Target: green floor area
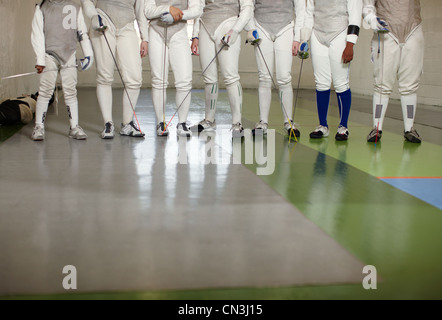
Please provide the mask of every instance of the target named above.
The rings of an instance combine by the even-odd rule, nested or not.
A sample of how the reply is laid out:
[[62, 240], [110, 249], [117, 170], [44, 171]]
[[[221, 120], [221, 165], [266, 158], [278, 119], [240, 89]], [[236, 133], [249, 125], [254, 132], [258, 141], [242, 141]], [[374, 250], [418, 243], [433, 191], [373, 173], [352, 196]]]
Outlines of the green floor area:
[[[307, 135], [316, 125], [317, 117], [313, 100], [300, 99], [296, 114], [296, 122], [301, 123], [301, 137], [298, 142], [289, 143], [282, 129], [282, 118], [278, 103], [274, 97], [269, 126], [277, 130], [275, 142], [276, 168], [274, 173], [260, 178], [364, 264], [376, 266], [379, 279], [377, 290], [364, 290], [362, 284], [271, 288], [243, 288], [178, 291], [128, 292], [4, 297], [0, 299], [39, 299], [136, 300], [140, 299], [153, 300], [239, 300], [248, 299], [252, 300], [345, 299], [442, 299], [442, 243], [440, 233], [442, 229], [442, 211], [380, 180], [379, 177], [442, 177], [440, 162], [442, 155], [442, 146], [430, 143], [419, 145], [407, 143], [399, 133], [384, 131], [385, 139], [376, 145], [365, 142], [365, 138], [370, 128], [366, 123], [350, 122], [351, 133], [349, 142], [336, 142], [332, 131], [329, 138], [318, 141], [310, 140]], [[258, 106], [257, 95], [245, 90], [244, 127], [252, 128], [258, 120]], [[330, 114], [329, 123], [337, 126], [338, 118]], [[247, 165], [252, 172], [256, 172], [258, 165]], [[0, 142], [6, 140], [0, 134]]]

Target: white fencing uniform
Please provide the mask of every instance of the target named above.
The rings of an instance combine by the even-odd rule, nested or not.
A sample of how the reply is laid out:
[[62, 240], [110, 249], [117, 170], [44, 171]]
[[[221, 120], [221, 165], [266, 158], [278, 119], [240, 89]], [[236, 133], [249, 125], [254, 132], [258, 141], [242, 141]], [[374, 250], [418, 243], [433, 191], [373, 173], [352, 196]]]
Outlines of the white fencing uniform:
[[245, 28], [248, 31], [256, 29], [261, 40], [260, 47], [265, 60], [264, 62], [258, 47], [255, 48], [255, 52], [259, 75], [259, 95], [260, 119], [267, 124], [271, 102], [272, 80], [267, 68], [267, 65], [272, 75], [276, 68], [276, 81], [279, 88], [279, 92], [284, 109], [283, 114], [283, 119], [286, 123], [288, 119], [292, 120], [293, 91], [291, 74], [293, 57], [292, 54], [293, 41], [301, 42], [301, 29], [304, 25], [305, 5], [305, 0], [254, 0], [255, 9], [253, 17]]
[[306, 30], [312, 30], [311, 37], [311, 50], [312, 62], [316, 85], [316, 96], [319, 122], [319, 126], [310, 134], [310, 138], [320, 138], [328, 136], [328, 126], [327, 119], [332, 82], [337, 94], [340, 118], [336, 140], [347, 140], [349, 135], [348, 126], [348, 120], [350, 112], [352, 99], [349, 81], [350, 61], [343, 61], [350, 58], [349, 53], [354, 51], [350, 43], [355, 44], [358, 38], [361, 23], [362, 11], [362, 0], [307, 0], [305, 23]]
[[[201, 13], [200, 0], [145, 0], [145, 12], [147, 19], [151, 20], [149, 31], [149, 55], [152, 77], [152, 98], [157, 120], [157, 122], [164, 122], [165, 101], [166, 97], [165, 91], [168, 85], [168, 80], [169, 64], [174, 74], [176, 91], [176, 104], [178, 111], [179, 123], [186, 123], [191, 101], [192, 77], [193, 68], [189, 38], [187, 31], [187, 21], [199, 17]], [[182, 10], [184, 15], [182, 20], [169, 25], [161, 22], [160, 18], [164, 12], [169, 12], [169, 6], [173, 6]]]
[[307, 8], [305, 22], [305, 27], [313, 30], [311, 38], [311, 50], [312, 60], [317, 90], [321, 91], [330, 90], [332, 82], [337, 93], [346, 91], [350, 88], [349, 83], [349, 72], [350, 64], [342, 64], [342, 54], [348, 42], [356, 43], [359, 36], [353, 33], [348, 34], [347, 30], [349, 26], [355, 26], [360, 27], [361, 23], [362, 0], [307, 0]]
[[[41, 5], [37, 5], [32, 24], [32, 30], [31, 41], [37, 58], [36, 65], [46, 67], [40, 77], [40, 84], [35, 119], [36, 125], [43, 127], [47, 112], [49, 102], [53, 94], [59, 71], [61, 78], [64, 98], [70, 119], [71, 128], [76, 128], [78, 124], [78, 120], [77, 77], [77, 68], [76, 53], [78, 42], [80, 41], [84, 55], [93, 58], [93, 50], [87, 33], [87, 29], [81, 7], [73, 1], [69, 0], [44, 0]], [[74, 15], [75, 19], [70, 18]]]
[[[201, 67], [204, 71], [222, 46], [221, 40], [231, 29], [237, 37], [236, 41], [232, 42], [229, 47], [225, 47], [218, 56], [219, 67], [225, 83], [229, 98], [232, 115], [232, 121], [234, 124], [241, 123], [242, 95], [242, 88], [238, 71], [239, 57], [241, 46], [241, 40], [239, 35], [251, 17], [253, 9], [253, 5], [252, 0], [201, 0], [201, 6], [203, 10], [202, 16], [195, 21], [193, 36], [199, 38], [199, 47]], [[216, 62], [210, 65], [204, 75], [206, 99], [206, 111], [205, 118], [211, 122], [215, 121], [216, 104], [218, 96], [218, 68]]]
[[[135, 29], [134, 22], [136, 19], [138, 25], [142, 41], [148, 41], [148, 25], [144, 13], [144, 0], [81, 0], [85, 12], [89, 18], [93, 18], [100, 14], [104, 25], [108, 27], [106, 31], [106, 36], [113, 53], [116, 59], [128, 92], [134, 108], [136, 107], [142, 83], [142, 62], [140, 54], [140, 47], [139, 38]], [[105, 39], [102, 33], [90, 27], [90, 36], [96, 57], [97, 67], [97, 97], [103, 117], [105, 123], [112, 122], [112, 85], [114, 78], [115, 63]], [[129, 123], [133, 120], [134, 112], [126, 94], [123, 94], [123, 126]]]
[[424, 37], [421, 24], [421, 17], [420, 0], [364, 0], [363, 14], [365, 22], [369, 24], [377, 17], [387, 23], [387, 29], [391, 32], [380, 34], [375, 33], [372, 40], [372, 60], [374, 64], [374, 77], [375, 83], [373, 101], [373, 115], [374, 127], [382, 130], [385, 113], [388, 107], [389, 97], [393, 90], [394, 85], [398, 80], [398, 88], [401, 98], [405, 132], [410, 131], [414, 123], [417, 100], [417, 93], [423, 68], [424, 50]]

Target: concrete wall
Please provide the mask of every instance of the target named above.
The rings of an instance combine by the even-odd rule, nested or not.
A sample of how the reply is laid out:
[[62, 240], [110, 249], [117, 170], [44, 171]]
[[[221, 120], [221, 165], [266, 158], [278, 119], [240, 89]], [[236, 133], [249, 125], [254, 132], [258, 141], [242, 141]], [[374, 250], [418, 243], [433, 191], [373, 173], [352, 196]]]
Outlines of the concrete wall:
[[[35, 3], [41, 0], [0, 0], [0, 31], [0, 73], [1, 77], [12, 74], [34, 71], [35, 58], [30, 42], [31, 24]], [[423, 21], [423, 29], [426, 37], [424, 71], [420, 88], [418, 92], [420, 103], [425, 104], [442, 106], [442, 19], [442, 0], [421, 0]], [[372, 35], [372, 31], [362, 29], [355, 53], [355, 59], [351, 67], [351, 89], [355, 93], [371, 96], [373, 84], [372, 65], [370, 61], [370, 42]], [[243, 45], [240, 60], [241, 82], [245, 88], [256, 88], [258, 84], [255, 56], [251, 46]], [[38, 79], [35, 75], [15, 80], [8, 80], [0, 82], [0, 98], [36, 91], [38, 87]], [[314, 88], [314, 82], [311, 59], [304, 61], [301, 83], [301, 88]], [[95, 87], [95, 66], [91, 70], [79, 74], [79, 87]], [[143, 61], [143, 88], [149, 88], [151, 83], [149, 62], [147, 56]], [[198, 57], [193, 57], [194, 67], [194, 87], [202, 87], [203, 83], [200, 76], [201, 70]], [[293, 87], [297, 85], [301, 60], [295, 58], [293, 62]], [[115, 73], [115, 86], [122, 86], [117, 73]], [[169, 81], [173, 86], [173, 77], [171, 72]], [[398, 98], [397, 89], [392, 98]], [[81, 49], [77, 56], [81, 57]]]
[[[31, 72], [35, 71], [35, 56], [30, 42], [31, 30], [31, 24], [34, 13], [35, 5], [35, 0], [0, 0], [0, 78], [11, 75]], [[38, 77], [35, 75], [16, 79], [0, 81], [0, 97], [1, 101], [10, 97], [15, 97], [24, 93], [29, 93], [38, 91]]]

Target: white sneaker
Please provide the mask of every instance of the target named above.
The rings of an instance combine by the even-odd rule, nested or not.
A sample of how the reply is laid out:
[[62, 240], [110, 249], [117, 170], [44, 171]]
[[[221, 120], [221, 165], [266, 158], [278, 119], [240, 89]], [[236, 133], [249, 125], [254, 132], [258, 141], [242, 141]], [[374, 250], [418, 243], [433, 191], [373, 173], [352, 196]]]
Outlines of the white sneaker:
[[77, 125], [74, 129], [71, 128], [69, 132], [69, 138], [71, 138], [77, 140], [86, 140], [87, 138], [87, 136], [83, 129], [79, 126]]
[[232, 138], [240, 138], [244, 137], [244, 128], [243, 128], [241, 123], [238, 122], [238, 123], [232, 125], [231, 132], [232, 130]]
[[216, 129], [216, 121], [214, 120], [213, 122], [205, 119], [199, 123], [189, 128], [193, 132], [211, 131], [215, 131]]
[[185, 123], [179, 123], [177, 126], [177, 136], [185, 137], [189, 137], [191, 136], [191, 132], [187, 126], [188, 125], [184, 122]]
[[324, 137], [328, 137], [329, 133], [329, 128], [321, 125], [316, 128], [315, 129], [314, 131], [310, 133], [310, 138], [315, 139], [319, 139]]
[[164, 122], [160, 122], [157, 126], [156, 128], [157, 132], [157, 136], [168, 136], [169, 134], [169, 130], [167, 127], [165, 130], [165, 124]]
[[146, 135], [142, 132], [141, 132], [139, 128], [135, 126], [134, 122], [132, 120], [130, 123], [124, 126], [122, 123], [122, 128], [120, 132], [120, 135], [124, 136], [139, 137], [143, 137]]
[[113, 139], [115, 134], [115, 130], [113, 122], [107, 122], [105, 125], [105, 127], [101, 134], [101, 138], [104, 139]]
[[336, 133], [335, 139], [338, 141], [344, 141], [348, 140], [349, 132], [347, 128], [341, 125], [340, 125], [337, 130], [337, 135]]
[[43, 141], [45, 138], [45, 131], [44, 126], [38, 125], [37, 124], [34, 128], [33, 132], [31, 136], [31, 138], [35, 141]]
[[268, 125], [268, 123], [267, 123], [262, 120], [260, 120], [255, 126], [255, 127], [252, 131], [252, 135], [255, 136], [260, 136], [267, 135]]
[[292, 123], [286, 122], [284, 124], [284, 128], [287, 132], [288, 136], [292, 136], [295, 135], [297, 139], [298, 138], [300, 137], [300, 132], [295, 126], [294, 122], [291, 120], [289, 121]]

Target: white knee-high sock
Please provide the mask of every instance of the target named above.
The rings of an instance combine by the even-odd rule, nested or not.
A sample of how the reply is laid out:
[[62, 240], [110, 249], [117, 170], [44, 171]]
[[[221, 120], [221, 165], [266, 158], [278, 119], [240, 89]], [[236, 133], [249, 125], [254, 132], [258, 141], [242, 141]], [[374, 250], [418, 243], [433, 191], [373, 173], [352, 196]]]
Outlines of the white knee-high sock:
[[75, 98], [71, 98], [67, 100], [65, 100], [66, 106], [68, 113], [70, 121], [70, 125], [72, 129], [78, 126], [79, 118], [78, 104], [78, 100]]
[[241, 123], [242, 119], [241, 120], [243, 96], [242, 87], [239, 81], [237, 81], [232, 84], [227, 86], [226, 87], [230, 104], [232, 116], [232, 124]]
[[417, 94], [412, 94], [410, 95], [402, 95], [401, 98], [401, 103], [403, 115], [404, 123], [404, 128], [405, 132], [406, 132], [410, 131], [414, 124], [415, 115], [416, 111], [417, 99]]
[[386, 112], [388, 107], [389, 101], [389, 95], [383, 94], [381, 95], [380, 93], [376, 92], [373, 95], [373, 127], [378, 129], [380, 131], [382, 130]]
[[260, 81], [259, 84], [258, 91], [259, 99], [260, 119], [266, 123], [270, 122], [269, 121], [269, 115], [271, 103], [272, 90], [272, 86], [271, 82], [264, 82]]
[[[140, 92], [140, 89], [129, 89], [128, 87], [127, 92], [123, 92], [123, 125], [125, 125], [133, 121], [134, 117], [135, 110], [138, 100]], [[130, 98], [130, 100], [129, 101], [128, 94]]]
[[177, 108], [179, 107], [178, 111], [179, 123], [182, 123], [187, 121], [191, 100], [191, 93], [189, 93], [189, 90], [178, 90], [177, 88], [176, 95], [176, 102]]
[[166, 105], [167, 99], [165, 92], [166, 94], [166, 89], [162, 89], [152, 88], [152, 98], [156, 116], [157, 122], [157, 123], [164, 122], [165, 122], [165, 106], [164, 108], [162, 107]]
[[286, 84], [288, 85], [280, 86], [279, 91], [280, 97], [280, 101], [282, 101], [283, 107], [284, 109], [283, 114], [283, 118], [284, 122], [288, 122], [289, 120], [293, 120], [292, 110], [293, 102], [293, 89], [291, 84]]
[[37, 100], [36, 107], [35, 120], [35, 124], [44, 127], [44, 123], [46, 118], [48, 107], [48, 103], [49, 105], [50, 98], [45, 98], [41, 96], [39, 96]]
[[111, 122], [112, 120], [112, 105], [113, 101], [112, 96], [112, 89], [111, 85], [102, 85], [98, 84], [97, 87], [97, 97], [98, 101], [102, 114], [104, 122], [104, 123]]
[[205, 119], [211, 121], [212, 123], [215, 119], [216, 110], [218, 95], [218, 83], [213, 83], [215, 84], [209, 84], [205, 85]]

